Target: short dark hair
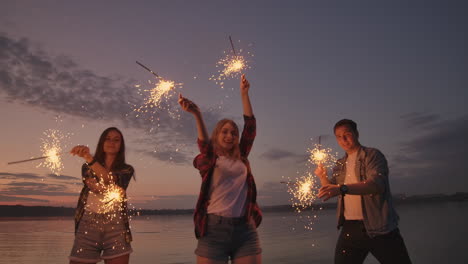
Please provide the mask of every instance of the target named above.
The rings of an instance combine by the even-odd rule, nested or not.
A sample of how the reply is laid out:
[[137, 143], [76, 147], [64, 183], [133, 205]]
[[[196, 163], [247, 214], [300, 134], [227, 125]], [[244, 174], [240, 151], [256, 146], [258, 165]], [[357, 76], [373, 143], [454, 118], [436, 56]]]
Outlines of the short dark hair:
[[337, 128], [342, 126], [346, 126], [352, 130], [356, 135], [357, 136], [359, 136], [359, 133], [357, 129], [357, 123], [349, 119], [343, 119], [339, 121], [334, 125], [334, 129], [333, 130], [335, 134]]

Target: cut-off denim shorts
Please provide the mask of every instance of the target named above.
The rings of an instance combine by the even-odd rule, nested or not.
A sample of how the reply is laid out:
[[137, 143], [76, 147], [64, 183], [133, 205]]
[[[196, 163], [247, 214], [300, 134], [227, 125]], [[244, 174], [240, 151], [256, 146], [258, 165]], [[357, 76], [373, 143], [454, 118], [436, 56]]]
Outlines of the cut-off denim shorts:
[[232, 218], [224, 217], [212, 214], [208, 214], [206, 234], [198, 239], [198, 243], [195, 254], [201, 257], [215, 260], [226, 261], [235, 259], [241, 257], [258, 255], [262, 252], [255, 224], [253, 220], [247, 222], [242, 218]]
[[105, 259], [111, 259], [125, 255], [130, 254], [132, 250], [130, 243], [126, 242], [125, 236], [126, 230], [125, 225], [119, 213], [117, 214], [102, 214], [85, 211], [77, 229], [74, 242], [69, 258], [70, 260], [85, 263], [95, 263]]

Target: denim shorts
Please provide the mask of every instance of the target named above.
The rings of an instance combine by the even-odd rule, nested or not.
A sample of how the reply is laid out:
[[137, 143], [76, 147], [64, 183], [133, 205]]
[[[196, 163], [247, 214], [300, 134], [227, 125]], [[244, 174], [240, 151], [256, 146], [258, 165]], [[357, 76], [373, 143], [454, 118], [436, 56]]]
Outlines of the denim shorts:
[[126, 242], [125, 236], [126, 232], [125, 225], [118, 213], [117, 216], [110, 214], [102, 214], [85, 211], [80, 221], [75, 237], [74, 243], [69, 258], [70, 260], [85, 263], [95, 263], [100, 261], [103, 259], [111, 259], [125, 255], [130, 254], [132, 250], [130, 243]]
[[258, 255], [262, 252], [255, 224], [253, 220], [247, 222], [242, 218], [231, 218], [223, 217], [212, 214], [208, 214], [206, 234], [198, 239], [198, 243], [195, 254], [201, 257], [215, 260], [226, 261], [235, 259], [241, 257]]

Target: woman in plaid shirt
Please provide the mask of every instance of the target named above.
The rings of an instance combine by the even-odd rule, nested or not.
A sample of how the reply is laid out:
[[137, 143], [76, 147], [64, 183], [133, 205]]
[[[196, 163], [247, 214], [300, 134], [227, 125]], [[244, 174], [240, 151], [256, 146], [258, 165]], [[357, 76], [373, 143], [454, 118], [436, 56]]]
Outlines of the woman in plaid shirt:
[[96, 263], [104, 259], [106, 263], [129, 264], [129, 256], [132, 251], [130, 243], [132, 239], [130, 231], [125, 189], [126, 190], [132, 177], [134, 177], [134, 170], [132, 166], [125, 163], [125, 144], [123, 136], [120, 130], [114, 127], [110, 127], [101, 134], [94, 156], [90, 154], [89, 147], [80, 145], [76, 146], [70, 151], [71, 155], [76, 155], [84, 159], [86, 163], [82, 167], [82, 177], [84, 185], [79, 198], [75, 214], [75, 240], [69, 257], [70, 264], [89, 263]]
[[256, 122], [248, 94], [250, 85], [246, 78], [241, 75], [240, 90], [245, 124], [240, 137], [238, 126], [231, 120], [224, 119], [218, 122], [210, 139], [209, 137], [200, 110], [196, 104], [179, 94], [179, 103], [183, 110], [193, 114], [197, 125], [199, 153], [194, 160], [194, 167], [198, 169], [202, 178], [201, 189], [194, 215], [195, 231], [198, 242], [196, 252], [198, 264], [209, 264], [228, 263], [229, 259], [235, 264], [250, 263], [261, 263], [261, 250], [257, 230], [262, 218], [261, 212], [256, 202], [256, 187], [247, 157], [252, 147], [256, 132]]

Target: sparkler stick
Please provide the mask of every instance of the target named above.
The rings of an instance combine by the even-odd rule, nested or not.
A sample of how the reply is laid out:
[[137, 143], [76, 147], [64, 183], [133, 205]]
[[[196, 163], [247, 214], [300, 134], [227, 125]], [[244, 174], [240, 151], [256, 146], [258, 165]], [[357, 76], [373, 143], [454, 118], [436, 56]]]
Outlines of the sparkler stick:
[[229, 38], [232, 49], [234, 56], [236, 56], [237, 58], [237, 56], [233, 43], [231, 36], [229, 36]]
[[[177, 115], [178, 108], [174, 109], [168, 100], [177, 93], [173, 90], [182, 88], [182, 83], [177, 83], [174, 81], [168, 80], [163, 78], [153, 71], [141, 63], [136, 61], [137, 64], [158, 78], [155, 83], [148, 79], [149, 84], [154, 84], [155, 86], [150, 89], [138, 89], [139, 94], [145, 97], [143, 104], [139, 106], [137, 105], [133, 105], [133, 111], [136, 112], [136, 117], [137, 117], [143, 114], [148, 117], [151, 122], [155, 121], [154, 113], [156, 114], [157, 109], [163, 110], [163, 109], [167, 110], [169, 115], [173, 118], [177, 118], [181, 117]], [[134, 87], [140, 87], [139, 84]], [[146, 115], [147, 112], [150, 115]], [[159, 117], [156, 120], [159, 121]]]
[[148, 71], [154, 75], [159, 79], [161, 79], [161, 78], [158, 74], [154, 72], [150, 69], [144, 65], [137, 61], [136, 62], [136, 63]]
[[231, 44], [232, 53], [228, 50], [224, 51], [225, 56], [216, 63], [216, 67], [218, 68], [218, 76], [212, 75], [208, 80], [212, 80], [222, 88], [224, 88], [225, 80], [236, 77], [241, 74], [245, 70], [250, 68], [248, 58], [245, 56], [252, 57], [254, 56], [248, 51], [246, 55], [240, 54], [244, 51], [241, 49], [237, 52], [236, 52], [231, 36], [229, 36], [230, 46]]
[[34, 158], [22, 160], [10, 162], [6, 163], [9, 165], [20, 163], [32, 161], [41, 159], [45, 159], [49, 157], [50, 156], [44, 156], [40, 157]]

